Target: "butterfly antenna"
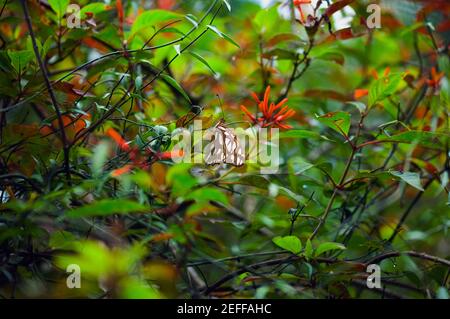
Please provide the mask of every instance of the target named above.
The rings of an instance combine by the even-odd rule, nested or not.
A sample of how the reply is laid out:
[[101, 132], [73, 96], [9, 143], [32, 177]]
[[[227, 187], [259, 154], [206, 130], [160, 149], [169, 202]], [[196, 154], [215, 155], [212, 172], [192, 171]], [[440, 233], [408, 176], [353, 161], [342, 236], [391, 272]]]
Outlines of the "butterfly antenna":
[[215, 95], [217, 96], [219, 103], [219, 105], [221, 109], [222, 115], [222, 117], [225, 121], [225, 115], [224, 113], [222, 101], [219, 95], [220, 94]]

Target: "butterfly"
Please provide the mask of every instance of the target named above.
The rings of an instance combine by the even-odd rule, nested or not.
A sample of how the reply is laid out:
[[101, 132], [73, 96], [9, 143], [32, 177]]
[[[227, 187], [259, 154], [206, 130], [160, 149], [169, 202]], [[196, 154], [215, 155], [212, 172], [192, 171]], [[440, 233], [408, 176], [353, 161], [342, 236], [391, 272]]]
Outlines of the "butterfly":
[[208, 165], [215, 165], [224, 163], [226, 164], [230, 164], [237, 167], [244, 165], [245, 159], [245, 154], [243, 149], [239, 142], [239, 140], [232, 130], [225, 125], [225, 122], [222, 118], [211, 130], [210, 128], [211, 142], [205, 147], [205, 163]]

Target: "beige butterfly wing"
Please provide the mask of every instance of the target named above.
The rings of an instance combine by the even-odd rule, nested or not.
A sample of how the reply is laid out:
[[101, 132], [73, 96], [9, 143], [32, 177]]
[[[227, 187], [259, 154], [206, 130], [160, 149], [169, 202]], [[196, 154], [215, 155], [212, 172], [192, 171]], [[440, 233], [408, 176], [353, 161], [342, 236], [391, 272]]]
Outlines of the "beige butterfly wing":
[[220, 127], [223, 131], [224, 146], [225, 154], [224, 163], [230, 164], [238, 167], [243, 165], [245, 160], [245, 155], [237, 136], [236, 136], [232, 130], [225, 127]]
[[210, 131], [206, 133], [205, 138], [210, 140], [210, 143], [206, 146], [204, 151], [205, 157], [205, 163], [208, 165], [215, 165], [223, 163], [225, 156], [223, 147], [224, 141], [223, 135], [221, 129], [220, 131], [217, 126]]
[[207, 165], [214, 165], [224, 163], [233, 165], [238, 167], [243, 165], [245, 161], [245, 154], [243, 149], [237, 137], [232, 130], [226, 127], [223, 123], [223, 120], [215, 126], [213, 135], [215, 139], [208, 146], [205, 150], [206, 155], [205, 157], [205, 161]]

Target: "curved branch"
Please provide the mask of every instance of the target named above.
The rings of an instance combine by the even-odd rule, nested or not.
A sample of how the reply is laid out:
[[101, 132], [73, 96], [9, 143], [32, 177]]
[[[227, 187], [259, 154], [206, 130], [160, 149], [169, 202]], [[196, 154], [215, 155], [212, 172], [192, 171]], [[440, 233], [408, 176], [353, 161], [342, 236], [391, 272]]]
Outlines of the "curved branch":
[[29, 12], [26, 0], [21, 0], [21, 3], [24, 14], [25, 20], [28, 28], [36, 58], [44, 78], [45, 83], [51, 100], [56, 113], [57, 118], [60, 132], [60, 137], [63, 145], [64, 159], [64, 165], [66, 173], [66, 177], [69, 184], [71, 179], [70, 170], [70, 161], [69, 163], [70, 147], [66, 135], [61, 111], [59, 107], [58, 103], [49, 78], [47, 70], [40, 55], [35, 36], [32, 26], [31, 18]]
[[[63, 76], [53, 82], [53, 84], [59, 83], [71, 75], [83, 69], [104, 59], [116, 56], [127, 55], [144, 51], [150, 51], [162, 48], [176, 44], [183, 41], [189, 37], [198, 27], [206, 18], [211, 12], [214, 8], [218, 2], [218, 0], [215, 0], [211, 6], [208, 9], [202, 18], [199, 20], [198, 25], [191, 28], [188, 32], [179, 38], [173, 40], [166, 43], [141, 49], [127, 50], [120, 50], [108, 53], [101, 56], [92, 60], [88, 61], [72, 70]], [[45, 91], [45, 88], [36, 93], [21, 101], [15, 104], [2, 109], [0, 112], [5, 112], [15, 108], [22, 105], [31, 100]]]
[[[229, 281], [250, 270], [254, 270], [265, 267], [272, 266], [276, 266], [302, 260], [304, 259], [304, 257], [298, 256], [291, 256], [287, 257], [268, 260], [256, 263], [251, 265], [245, 266], [235, 271], [230, 273], [223, 277], [213, 284], [203, 292], [204, 295], [208, 295], [217, 289], [225, 283]], [[320, 263], [326, 263], [328, 264], [336, 262], [334, 260], [321, 258], [318, 258], [314, 260]]]
[[368, 261], [366, 264], [375, 264], [380, 262], [383, 260], [395, 257], [398, 257], [402, 255], [407, 255], [411, 257], [415, 257], [421, 259], [432, 261], [441, 264], [445, 266], [450, 267], [450, 261], [442, 258], [415, 251], [410, 251], [400, 252], [392, 251], [375, 257]]

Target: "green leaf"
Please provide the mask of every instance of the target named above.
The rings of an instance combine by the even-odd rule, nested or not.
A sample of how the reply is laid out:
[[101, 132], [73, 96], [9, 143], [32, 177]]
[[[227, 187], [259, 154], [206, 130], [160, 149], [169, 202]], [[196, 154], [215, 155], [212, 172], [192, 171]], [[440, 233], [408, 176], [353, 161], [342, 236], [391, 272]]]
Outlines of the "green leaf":
[[361, 114], [365, 113], [367, 109], [367, 107], [364, 103], [360, 102], [347, 102], [347, 104], [351, 105], [357, 108]]
[[225, 5], [230, 12], [231, 12], [232, 9], [230, 3], [226, 0], [222, 0]]
[[49, 246], [54, 249], [70, 249], [73, 245], [73, 243], [77, 241], [75, 235], [70, 232], [62, 230], [53, 233], [50, 238], [49, 242]]
[[173, 197], [182, 196], [189, 193], [192, 187], [198, 184], [197, 179], [191, 175], [190, 171], [191, 167], [191, 164], [185, 163], [181, 163], [173, 166], [167, 171], [166, 179], [169, 185], [172, 185], [172, 190], [171, 194]]
[[101, 175], [103, 171], [103, 167], [106, 162], [108, 158], [108, 155], [110, 151], [110, 144], [106, 142], [100, 142], [99, 144], [95, 146], [93, 154], [91, 161], [91, 166], [93, 174], [93, 176], [97, 176]]
[[256, 175], [248, 175], [246, 176], [239, 176], [237, 180], [236, 179], [236, 183], [243, 185], [247, 185], [252, 186], [259, 188], [266, 189], [269, 187], [270, 183], [268, 179], [264, 176]]
[[278, 7], [274, 5], [272, 7], [260, 10], [253, 19], [252, 21], [254, 25], [255, 29], [256, 29], [263, 34], [267, 32], [268, 33], [273, 31], [274, 30], [278, 30], [276, 27], [277, 25], [280, 21], [280, 16], [278, 12]]
[[13, 71], [12, 65], [11, 63], [11, 59], [6, 51], [0, 51], [0, 70], [1, 70], [6, 73], [14, 72]]
[[339, 52], [331, 51], [324, 51], [319, 54], [311, 56], [314, 58], [327, 61], [332, 61], [340, 65], [343, 65], [345, 62], [345, 58], [343, 54]]
[[194, 15], [190, 14], [186, 14], [188, 15], [185, 15], [185, 18], [196, 28], [198, 28], [198, 24], [197, 19]]
[[177, 55], [181, 55], [181, 47], [178, 43], [177, 45], [174, 45], [174, 48], [177, 54]]
[[51, 7], [56, 13], [58, 17], [58, 19], [61, 19], [64, 15], [67, 8], [70, 2], [69, 0], [48, 0], [48, 2]]
[[331, 112], [326, 114], [319, 117], [318, 118], [319, 121], [324, 124], [343, 135], [344, 134], [348, 136], [349, 131], [351, 124], [351, 116], [349, 113], [341, 111], [336, 111], [338, 112]]
[[231, 37], [224, 33], [222, 33], [223, 36], [226, 41], [227, 39], [227, 41], [235, 46], [240, 49], [240, 45], [231, 38]]
[[88, 16], [87, 15], [88, 12], [93, 14], [94, 15], [102, 12], [105, 11], [107, 6], [103, 3], [98, 2], [94, 2], [84, 6], [81, 8], [80, 13], [81, 18], [84, 19]]
[[66, 213], [67, 217], [74, 218], [88, 217], [97, 216], [108, 216], [114, 214], [126, 214], [134, 212], [143, 212], [149, 209], [147, 207], [139, 203], [130, 200], [120, 199], [106, 199], [95, 202], [95, 203], [71, 210]]
[[134, 34], [146, 28], [151, 28], [162, 22], [167, 22], [181, 17], [183, 17], [175, 12], [157, 9], [155, 10], [149, 10], [145, 12], [138, 16], [138, 17], [133, 24], [131, 31], [131, 34]]
[[443, 139], [444, 139], [449, 135], [439, 133], [423, 131], [407, 131], [399, 134], [393, 135], [387, 138], [380, 138], [381, 140], [386, 141], [390, 141], [400, 143], [412, 143], [410, 144], [416, 143], [419, 145], [431, 148], [439, 148], [444, 147]]
[[189, 199], [194, 200], [198, 202], [205, 202], [214, 201], [219, 202], [224, 204], [228, 204], [229, 202], [227, 196], [223, 193], [217, 189], [208, 187], [204, 188], [202, 188], [189, 193], [185, 198], [185, 199]]
[[309, 260], [313, 255], [313, 249], [312, 244], [310, 239], [308, 239], [306, 243], [305, 250], [304, 249], [304, 254], [307, 260]]
[[412, 186], [421, 191], [425, 191], [424, 190], [421, 184], [420, 177], [418, 173], [408, 172], [390, 171], [390, 175], [391, 174], [396, 177], [399, 178], [408, 184]]
[[319, 256], [324, 253], [328, 251], [337, 250], [344, 250], [347, 248], [342, 244], [334, 242], [326, 242], [321, 244], [320, 244], [318, 248], [316, 249], [315, 256]]
[[216, 75], [216, 73], [206, 60], [203, 57], [198, 54], [194, 52], [189, 52], [190, 56], [191, 55], [198, 60], [203, 64], [215, 75]]
[[263, 57], [267, 59], [275, 58], [278, 60], [291, 60], [295, 61], [298, 57], [296, 52], [295, 52], [280, 48], [277, 48], [264, 52]]
[[34, 55], [33, 51], [27, 50], [24, 50], [20, 51], [8, 51], [8, 55], [11, 61], [11, 64], [18, 73], [22, 72], [22, 71], [34, 57]]
[[240, 48], [239, 44], [238, 44], [230, 37], [224, 33], [222, 32], [214, 26], [210, 25], [207, 25], [207, 28], [211, 30], [217, 34], [222, 38], [223, 38], [232, 44], [239, 48]]
[[293, 199], [294, 201], [298, 202], [303, 203], [305, 199], [303, 196], [296, 193], [290, 190], [289, 188], [274, 184], [275, 185], [277, 186], [277, 190], [281, 193], [280, 194], [282, 193]]
[[192, 103], [189, 97], [185, 91], [181, 86], [175, 79], [170, 76], [165, 74], [161, 74], [161, 76], [166, 82], [180, 93], [188, 102], [192, 104]]
[[298, 175], [306, 171], [315, 166], [316, 165], [307, 162], [303, 159], [300, 157], [293, 157], [288, 160], [288, 165], [289, 173], [294, 175]]
[[300, 240], [298, 237], [294, 236], [288, 236], [280, 237], [282, 236], [278, 236], [272, 239], [272, 240], [275, 244], [281, 248], [291, 252], [294, 254], [296, 254], [300, 253], [302, 249], [302, 245]]
[[384, 77], [377, 80], [372, 84], [369, 90], [369, 99], [368, 97], [369, 108], [373, 107], [377, 102], [380, 102], [389, 96], [395, 93], [400, 83], [403, 78], [403, 74], [398, 73], [392, 74], [388, 77]]

